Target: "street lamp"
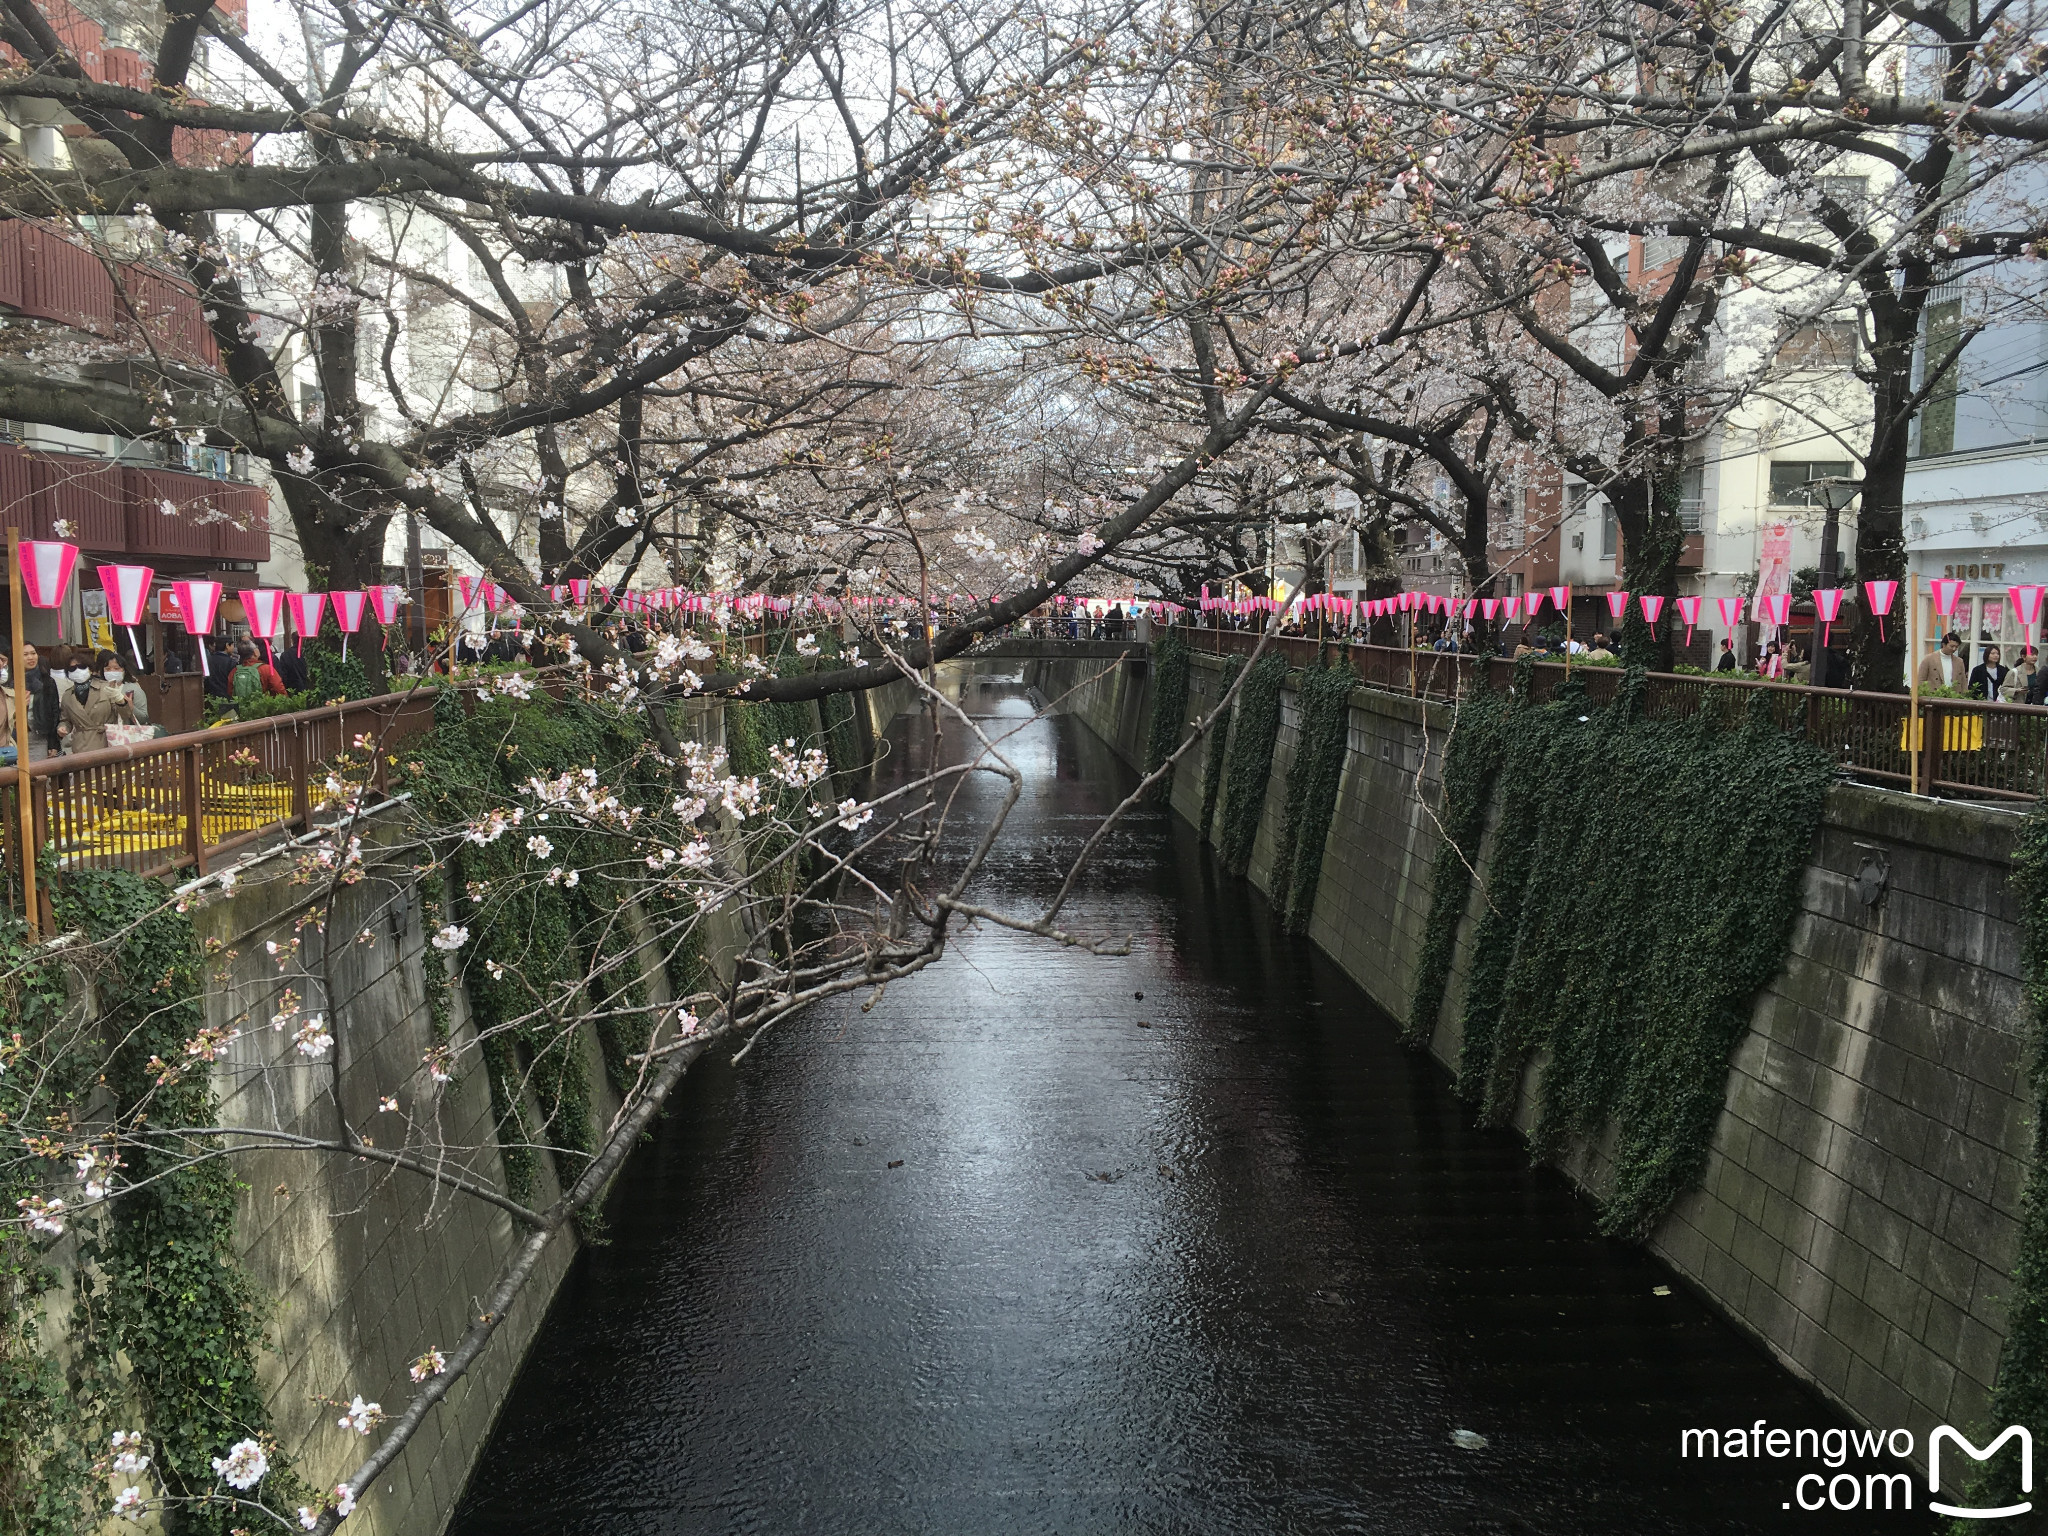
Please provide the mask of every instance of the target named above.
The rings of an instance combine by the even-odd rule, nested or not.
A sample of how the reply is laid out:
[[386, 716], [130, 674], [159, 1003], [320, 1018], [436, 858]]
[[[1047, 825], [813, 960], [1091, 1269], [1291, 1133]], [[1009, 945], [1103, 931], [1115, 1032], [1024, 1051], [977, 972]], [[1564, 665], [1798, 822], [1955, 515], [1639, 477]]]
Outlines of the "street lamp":
[[[1825, 510], [1822, 535], [1818, 586], [1823, 590], [1835, 588], [1839, 581], [1839, 515], [1861, 491], [1861, 480], [1840, 476], [1829, 476], [1807, 481], [1809, 498], [1818, 497]], [[1814, 686], [1827, 686], [1828, 653], [1825, 644], [1814, 649], [1811, 681]]]

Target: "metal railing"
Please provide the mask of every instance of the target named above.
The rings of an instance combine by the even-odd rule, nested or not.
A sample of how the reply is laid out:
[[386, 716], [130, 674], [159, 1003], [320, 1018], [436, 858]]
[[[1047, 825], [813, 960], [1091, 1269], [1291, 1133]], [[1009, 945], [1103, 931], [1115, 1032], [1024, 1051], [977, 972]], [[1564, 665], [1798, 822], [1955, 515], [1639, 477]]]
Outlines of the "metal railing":
[[[1763, 693], [1769, 718], [1778, 728], [1816, 743], [1847, 773], [1860, 780], [1952, 798], [2023, 802], [2039, 799], [2048, 787], [2048, 708], [1945, 698], [1921, 698], [1916, 727], [1910, 698], [1904, 694], [1839, 690], [1727, 676], [1652, 673], [1646, 679], [1640, 706], [1648, 718], [1685, 719], [1709, 712], [1733, 726], [1747, 718], [1753, 694]], [[1452, 702], [1477, 686], [1480, 657], [1281, 635], [1268, 642], [1297, 667], [1340, 661], [1349, 664], [1368, 688], [1415, 697]], [[1195, 649], [1215, 654], [1248, 653], [1259, 643], [1257, 631], [1191, 629]], [[1610, 701], [1625, 674], [1617, 667], [1575, 664], [1570, 670], [1596, 704]], [[1567, 675], [1564, 663], [1543, 662], [1531, 668], [1531, 697], [1539, 702], [1551, 697]], [[1490, 687], [1507, 688], [1517, 663], [1492, 656], [1484, 661]]]
[[4, 846], [8, 905], [20, 911], [20, 797], [26, 784], [32, 816], [31, 843], [56, 870], [123, 869], [143, 876], [202, 875], [222, 856], [265, 839], [307, 830], [329, 794], [326, 780], [346, 752], [356, 759], [350, 777], [373, 799], [385, 794], [388, 747], [430, 728], [438, 688], [425, 688], [35, 762], [26, 767], [0, 767], [0, 846]]

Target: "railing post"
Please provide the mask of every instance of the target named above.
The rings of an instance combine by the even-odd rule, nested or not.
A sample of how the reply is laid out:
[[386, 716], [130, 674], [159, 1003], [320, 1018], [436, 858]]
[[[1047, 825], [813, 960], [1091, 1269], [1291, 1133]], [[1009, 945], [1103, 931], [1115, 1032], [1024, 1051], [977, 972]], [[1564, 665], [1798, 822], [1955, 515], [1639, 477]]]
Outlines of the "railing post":
[[1941, 742], [1950, 717], [1944, 705], [1923, 701], [1921, 717], [1922, 729], [1920, 782], [1919, 789], [1921, 794], [1931, 797], [1935, 795], [1940, 766]]
[[291, 814], [293, 823], [303, 831], [311, 832], [310, 808], [305, 734], [301, 726], [295, 721], [287, 738], [287, 766], [291, 796]]
[[180, 752], [181, 802], [186, 832], [186, 852], [192, 863], [195, 877], [204, 875], [207, 871], [202, 812], [200, 747], [194, 743]]
[[47, 844], [49, 833], [48, 779], [28, 775], [23, 753], [18, 752], [17, 758], [27, 790], [29, 842], [22, 852], [25, 863], [24, 884], [26, 890], [33, 879], [33, 908], [26, 914], [34, 932], [48, 933], [55, 931], [54, 913], [51, 895], [32, 863]]

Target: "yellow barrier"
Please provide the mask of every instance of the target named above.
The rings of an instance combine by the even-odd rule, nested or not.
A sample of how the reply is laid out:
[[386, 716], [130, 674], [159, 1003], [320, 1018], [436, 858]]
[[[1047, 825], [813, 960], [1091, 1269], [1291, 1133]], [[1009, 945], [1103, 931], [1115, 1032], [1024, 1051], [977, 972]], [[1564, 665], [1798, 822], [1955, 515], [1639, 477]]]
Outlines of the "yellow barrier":
[[[229, 784], [208, 775], [202, 785], [201, 833], [206, 846], [215, 847], [235, 836], [283, 821], [293, 814], [289, 784]], [[186, 819], [175, 812], [120, 808], [93, 818], [64, 850], [69, 855], [115, 855], [182, 847], [186, 840]]]
[[[1942, 718], [1942, 750], [1950, 752], [1965, 751], [1979, 751], [1983, 749], [1984, 719], [1979, 714], [1961, 715], [1946, 714]], [[1924, 739], [1925, 716], [1917, 720], [1909, 716], [1901, 721], [1899, 750], [1915, 752], [1921, 750]]]

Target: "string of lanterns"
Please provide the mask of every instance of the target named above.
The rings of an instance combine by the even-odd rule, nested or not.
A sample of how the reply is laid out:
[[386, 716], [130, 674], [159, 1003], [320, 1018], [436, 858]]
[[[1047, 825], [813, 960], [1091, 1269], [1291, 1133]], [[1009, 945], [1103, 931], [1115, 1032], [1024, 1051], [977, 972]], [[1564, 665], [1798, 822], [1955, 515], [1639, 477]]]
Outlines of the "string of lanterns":
[[[848, 615], [917, 608], [918, 599], [902, 597], [702, 593], [677, 586], [621, 591], [581, 578], [543, 588], [551, 602], [588, 609], [594, 589], [598, 601], [627, 614], [674, 612], [694, 616], [721, 611], [752, 620], [818, 615], [836, 621]], [[402, 586], [381, 584], [362, 589], [306, 593], [265, 587], [237, 590], [251, 634], [274, 661], [273, 646], [285, 637], [287, 616], [295, 647], [318, 633], [329, 610], [342, 636], [342, 655], [368, 612], [383, 626], [395, 622], [405, 598]], [[1548, 602], [1557, 614], [1568, 613], [1573, 589], [1561, 584], [1505, 597], [1449, 597], [1412, 590], [1381, 599], [1353, 599], [1325, 592], [1301, 600], [1302, 610], [1346, 623], [1421, 612], [1452, 618], [1533, 622]], [[24, 594], [32, 607], [60, 610], [78, 564], [79, 546], [56, 541], [26, 540], [19, 545]], [[156, 572], [146, 565], [106, 564], [97, 568], [112, 623], [127, 630], [139, 667], [143, 661], [135, 629], [143, 623]], [[225, 589], [220, 581], [194, 578], [171, 581], [168, 589], [182, 626], [193, 636], [211, 633]], [[480, 605], [492, 616], [509, 607], [516, 621], [521, 611], [503, 587], [485, 577], [456, 575], [464, 616]], [[1199, 611], [1249, 618], [1281, 611], [1282, 601], [1267, 596], [1215, 597], [1202, 587]], [[1602, 593], [1613, 621], [1623, 621], [1633, 600], [1645, 624], [1655, 627], [1664, 609], [1665, 597], [1619, 590]], [[2016, 617], [2029, 632], [2040, 618], [2047, 586], [2020, 583], [2006, 589]], [[1826, 645], [1849, 592], [1848, 588], [1816, 588], [1811, 595]], [[1865, 607], [1882, 629], [1898, 597], [1898, 581], [1864, 581]], [[1962, 579], [1929, 579], [1933, 611], [1944, 620], [1954, 615], [1965, 585]], [[1753, 617], [1781, 628], [1790, 621], [1791, 594], [1775, 592], [1754, 599]], [[1690, 644], [1706, 598], [1688, 594], [1672, 600]], [[1724, 631], [1740, 624], [1746, 600], [1738, 595], [1713, 598]], [[1189, 612], [1181, 603], [1130, 600], [1129, 609], [1162, 620]], [[1106, 609], [1109, 600], [1062, 596], [1052, 599], [1056, 611]], [[954, 607], [980, 604], [978, 595], [953, 593], [946, 600]], [[200, 646], [202, 672], [208, 669], [206, 649]]]

